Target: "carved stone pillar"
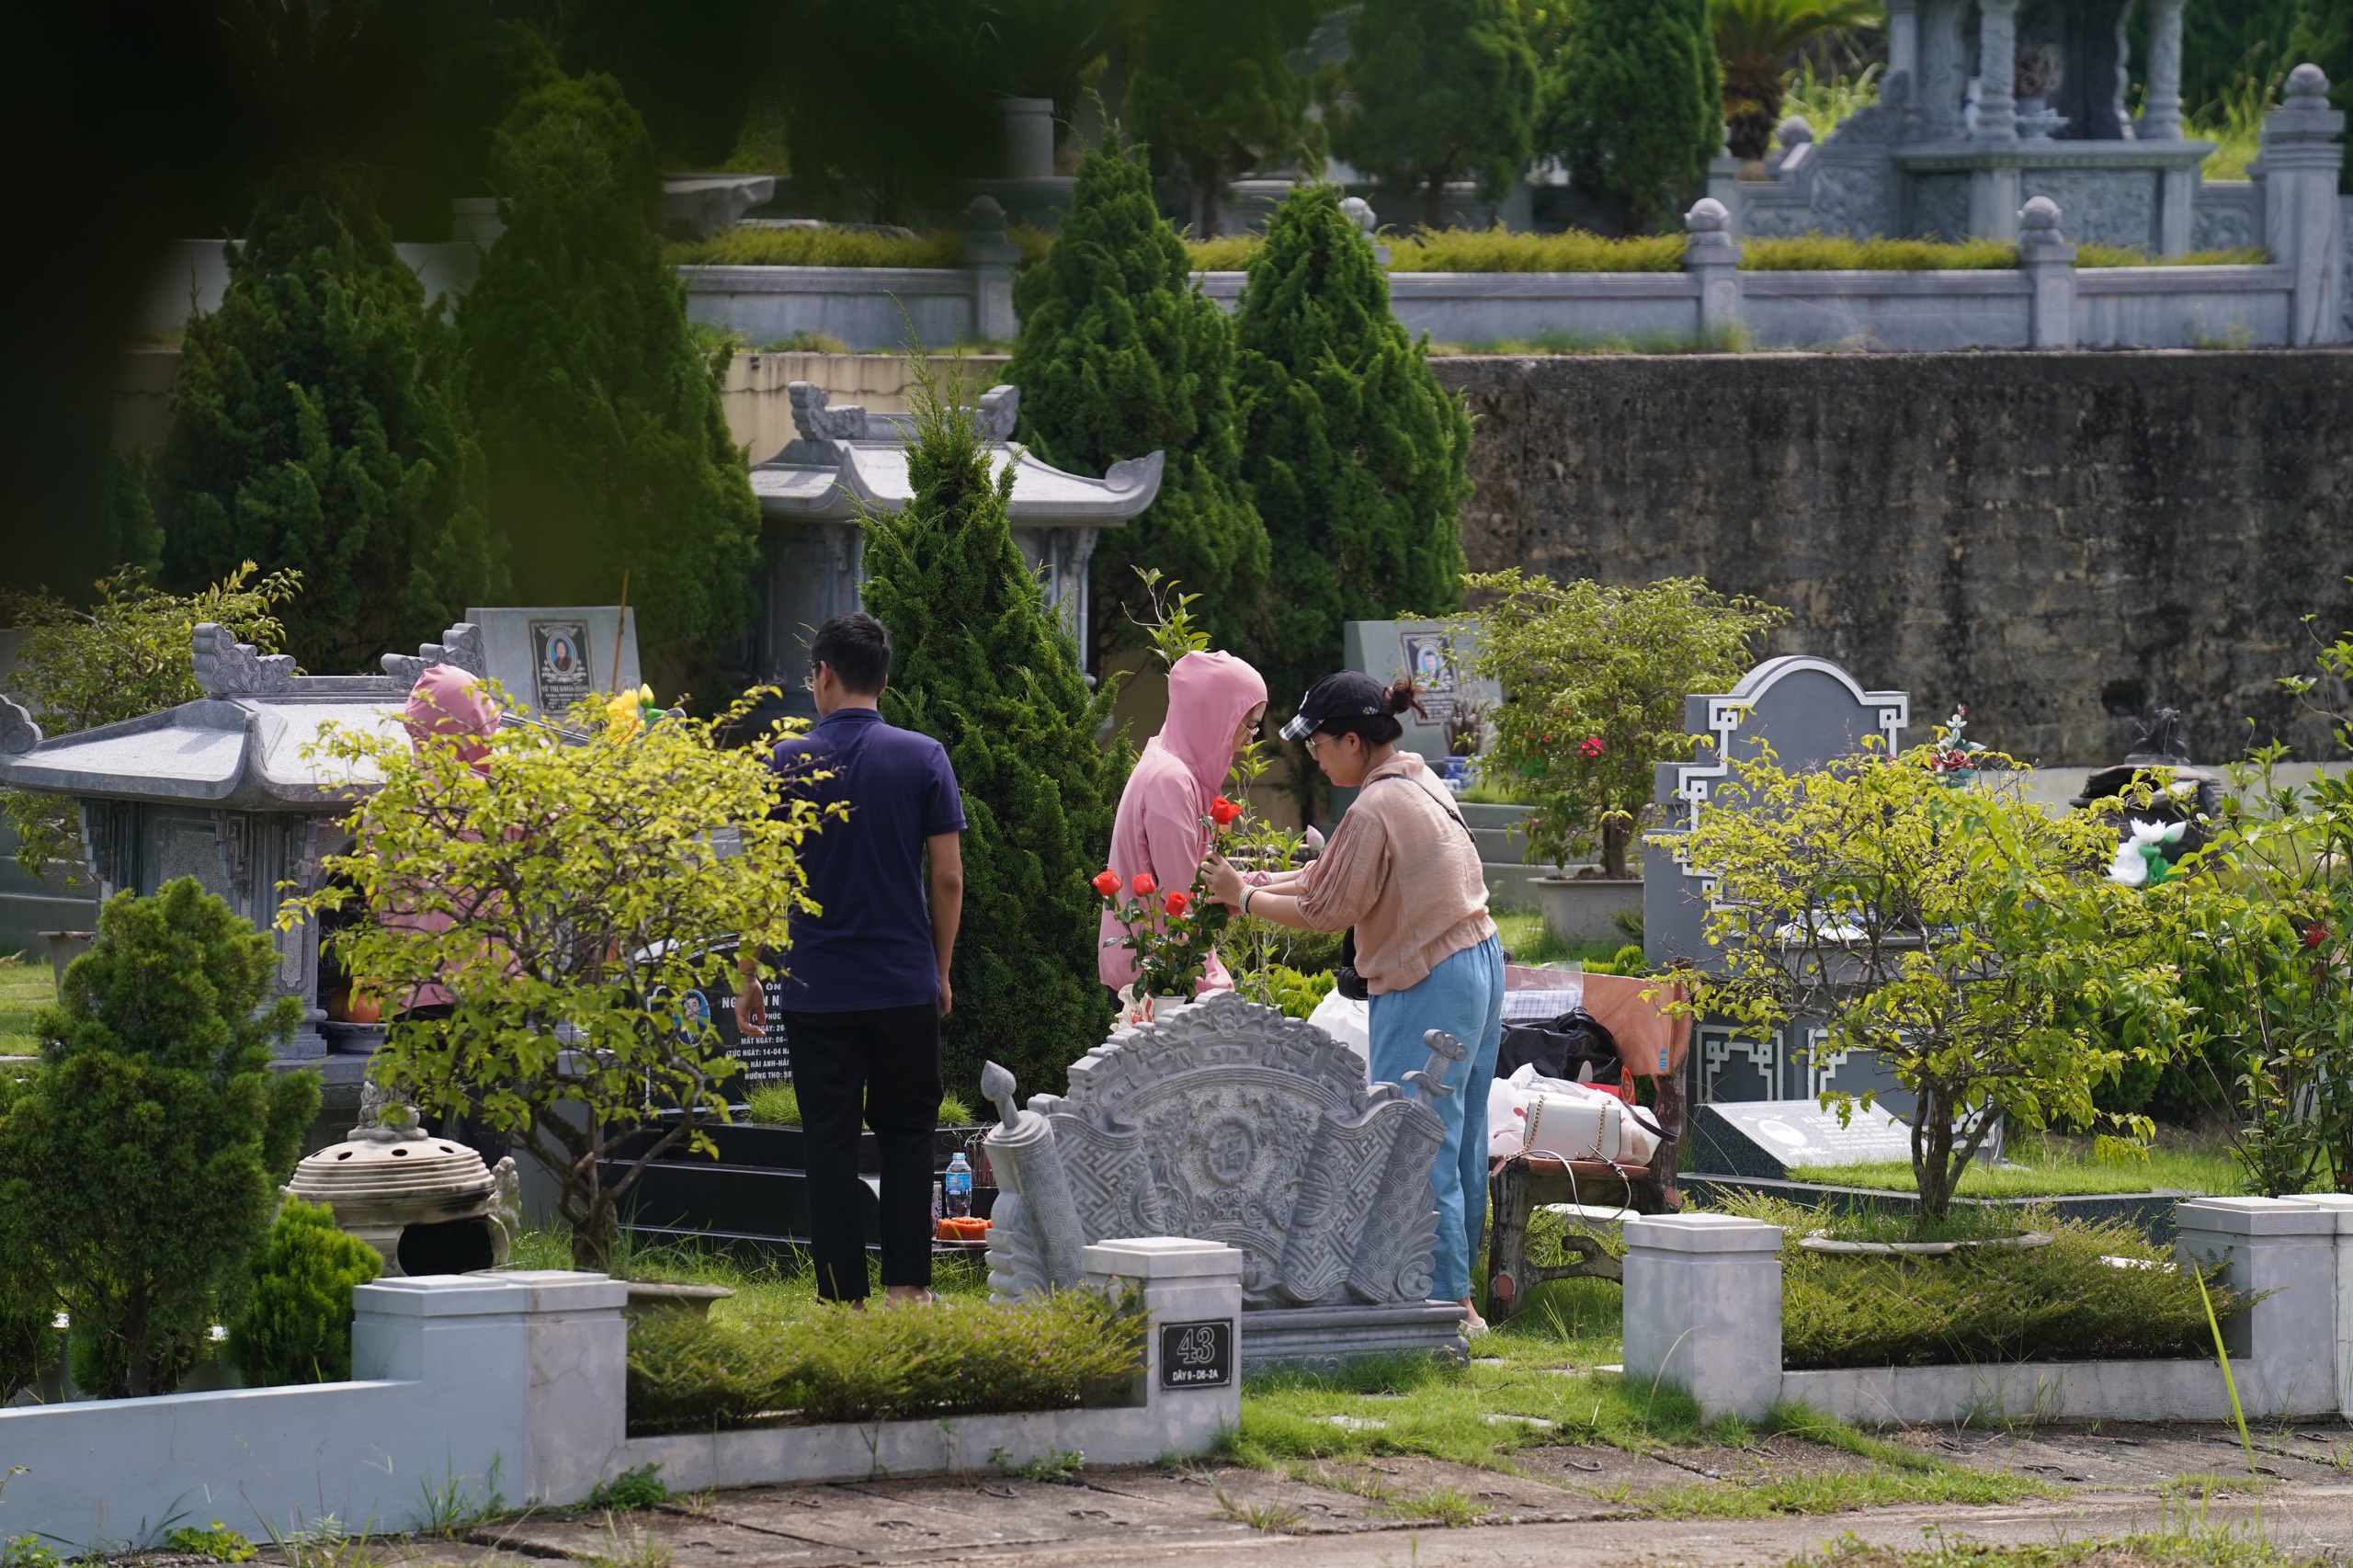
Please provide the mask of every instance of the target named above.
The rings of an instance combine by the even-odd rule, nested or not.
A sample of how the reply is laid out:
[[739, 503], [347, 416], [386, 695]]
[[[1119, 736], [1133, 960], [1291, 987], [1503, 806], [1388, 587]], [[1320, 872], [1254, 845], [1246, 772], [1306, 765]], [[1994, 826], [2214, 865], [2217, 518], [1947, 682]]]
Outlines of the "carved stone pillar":
[[2148, 0], [2148, 50], [2143, 106], [2138, 127], [2138, 139], [2144, 141], [2179, 141], [2182, 137], [2180, 83], [2182, 71], [2182, 22], [2184, 0]]
[[1919, 81], [1919, 40], [1917, 0], [1886, 0], [1885, 7], [1888, 53], [1887, 74], [1891, 76], [1898, 72], [1907, 73], [1915, 83]]
[[2016, 13], [2018, 0], [1980, 0], [1979, 83], [1974, 141], [2014, 141], [2017, 137], [2012, 85], [2016, 68]]

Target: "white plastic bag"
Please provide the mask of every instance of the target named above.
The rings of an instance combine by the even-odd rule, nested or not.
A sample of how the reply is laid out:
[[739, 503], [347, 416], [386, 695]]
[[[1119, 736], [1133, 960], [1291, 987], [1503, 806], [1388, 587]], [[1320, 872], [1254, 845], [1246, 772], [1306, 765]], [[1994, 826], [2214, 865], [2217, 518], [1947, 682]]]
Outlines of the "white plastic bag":
[[1336, 989], [1326, 994], [1307, 1020], [1330, 1034], [1365, 1063], [1368, 1084], [1370, 1080], [1369, 1044], [1369, 1001], [1346, 999]]
[[1524, 1066], [1508, 1078], [1494, 1079], [1488, 1094], [1489, 1158], [1501, 1159], [1529, 1152], [1564, 1160], [1600, 1159], [1627, 1165], [1648, 1165], [1659, 1140], [1618, 1095], [1586, 1085], [1538, 1077], [1532, 1066]]

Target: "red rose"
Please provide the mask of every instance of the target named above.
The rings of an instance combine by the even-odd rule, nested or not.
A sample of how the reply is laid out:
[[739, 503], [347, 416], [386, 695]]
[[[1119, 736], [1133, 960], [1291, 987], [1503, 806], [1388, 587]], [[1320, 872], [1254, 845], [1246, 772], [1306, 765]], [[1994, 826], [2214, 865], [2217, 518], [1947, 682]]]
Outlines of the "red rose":
[[1168, 894], [1164, 903], [1164, 908], [1170, 916], [1181, 916], [1185, 914], [1189, 903], [1188, 895], [1182, 892], [1176, 892]]
[[1214, 824], [1221, 827], [1229, 825], [1244, 813], [1243, 807], [1221, 796], [1213, 800], [1210, 808], [1210, 814]]
[[2328, 934], [2325, 926], [2318, 923], [2314, 923], [2307, 928], [2304, 934], [2304, 945], [2309, 949], [2317, 949], [2325, 941]]
[[1108, 899], [1116, 895], [1120, 889], [1121, 880], [1117, 872], [1107, 869], [1091, 880], [1091, 884], [1097, 892]]
[[1157, 884], [1150, 874], [1144, 873], [1134, 877], [1130, 884], [1131, 892], [1138, 897], [1147, 897], [1156, 891]]

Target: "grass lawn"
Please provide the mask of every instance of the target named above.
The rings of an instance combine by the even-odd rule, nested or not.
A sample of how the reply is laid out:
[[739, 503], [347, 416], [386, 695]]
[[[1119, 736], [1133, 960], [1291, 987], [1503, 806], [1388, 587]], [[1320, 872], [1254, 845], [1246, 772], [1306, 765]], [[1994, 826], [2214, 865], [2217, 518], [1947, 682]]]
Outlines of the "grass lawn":
[[38, 1052], [38, 1042], [32, 1032], [35, 1011], [55, 1001], [52, 973], [47, 961], [29, 962], [20, 959], [0, 959], [0, 1055], [30, 1055]]
[[[2012, 1140], [2005, 1156], [2013, 1164], [1994, 1169], [1973, 1165], [1963, 1176], [1958, 1192], [1966, 1197], [2020, 1198], [2177, 1190], [2204, 1195], [2244, 1192], [2245, 1175], [2225, 1146], [2205, 1139], [2161, 1137], [2145, 1157], [2117, 1165], [2094, 1158], [2089, 1140], [2025, 1135]], [[1894, 1191], [1915, 1191], [1914, 1174], [1908, 1162], [1888, 1162], [1849, 1165], [1791, 1167], [1791, 1177], [1802, 1181]]]
[[1546, 927], [1540, 913], [1520, 911], [1498, 911], [1492, 914], [1509, 963], [1538, 964], [1576, 960], [1597, 971], [1619, 972], [1613, 966], [1617, 954], [1629, 946], [1640, 949], [1639, 941], [1624, 937], [1576, 945], [1564, 944]]
[[[1350, 1472], [1383, 1457], [1418, 1456], [1513, 1473], [1524, 1471], [1518, 1457], [1552, 1445], [1607, 1446], [1642, 1454], [1695, 1443], [1745, 1449], [1762, 1433], [1787, 1433], [1871, 1461], [1866, 1469], [1727, 1483], [1692, 1483], [1611, 1499], [1641, 1517], [1690, 1518], [1826, 1513], [1906, 1502], [1998, 1503], [2047, 1494], [2047, 1487], [2018, 1477], [1971, 1470], [1862, 1433], [1800, 1406], [1781, 1407], [1757, 1426], [1733, 1417], [1706, 1424], [1684, 1392], [1597, 1369], [1620, 1358], [1620, 1287], [1602, 1280], [1562, 1280], [1537, 1286], [1525, 1311], [1473, 1346], [1473, 1363], [1460, 1369], [1409, 1356], [1366, 1360], [1338, 1377], [1280, 1375], [1254, 1379], [1245, 1386], [1241, 1424], [1228, 1443], [1228, 1458], [1313, 1483], [1354, 1490]], [[1448, 1498], [1418, 1499], [1437, 1517]]]

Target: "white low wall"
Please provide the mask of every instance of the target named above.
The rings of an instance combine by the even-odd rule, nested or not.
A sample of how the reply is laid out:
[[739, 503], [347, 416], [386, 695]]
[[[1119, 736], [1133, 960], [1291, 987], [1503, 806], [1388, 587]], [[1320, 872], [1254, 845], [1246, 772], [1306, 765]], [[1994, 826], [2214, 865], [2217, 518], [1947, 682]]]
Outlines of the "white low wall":
[[2274, 346], [2287, 343], [2294, 280], [2292, 269], [2283, 266], [2223, 266], [2194, 267], [2125, 267], [2085, 269], [2076, 274], [2074, 316], [2077, 345], [2086, 348]]
[[1976, 1414], [1989, 1419], [2093, 1420], [2212, 1420], [2228, 1415], [2229, 1397], [2218, 1362], [2207, 1360], [2099, 1361], [1790, 1371], [1780, 1377], [1780, 1398], [1840, 1420], [1868, 1425], [1947, 1423]]
[[[1830, 1415], [1858, 1422], [1952, 1423], [1977, 1415], [2077, 1419], [2230, 1419], [2230, 1397], [2218, 1362], [2201, 1359], [2155, 1359], [1790, 1371], [1781, 1367], [1781, 1231], [1759, 1221], [1704, 1213], [1627, 1218], [1624, 1223], [1624, 1372], [1634, 1381], [1662, 1381], [1688, 1389], [1707, 1414], [1760, 1417], [1779, 1401], [1802, 1403]], [[2177, 1255], [2184, 1263], [2222, 1267], [2229, 1289], [2258, 1298], [2223, 1328], [2240, 1405], [2246, 1417], [2353, 1414], [2353, 1194], [2295, 1199], [2224, 1198], [2187, 1200], [2176, 1208]]]
[[2029, 342], [2029, 287], [2018, 270], [1946, 270], [1905, 272], [1835, 270], [1779, 272], [1753, 271], [1739, 274], [1747, 342], [1760, 347], [1848, 346], [1916, 351], [2026, 347]]
[[907, 346], [909, 324], [926, 347], [944, 347], [979, 338], [977, 278], [971, 269], [941, 268], [713, 266], [680, 267], [687, 287], [688, 319], [733, 328], [753, 346], [788, 339], [798, 334], [824, 334], [855, 350], [894, 349]]
[[[1086, 1248], [1089, 1282], [1141, 1287], [1148, 1358], [1123, 1403], [1108, 1408], [858, 1426], [786, 1427], [638, 1439], [626, 1438], [626, 1286], [600, 1275], [553, 1271], [396, 1278], [355, 1291], [354, 1364], [358, 1381], [0, 1410], [0, 1475], [14, 1470], [0, 1498], [0, 1530], [89, 1548], [143, 1545], [170, 1520], [216, 1518], [257, 1539], [313, 1527], [330, 1515], [347, 1529], [409, 1530], [431, 1518], [426, 1494], [456, 1485], [459, 1501], [561, 1505], [582, 1501], [598, 1482], [652, 1461], [673, 1488], [840, 1479], [1024, 1462], [1074, 1450], [1100, 1464], [1206, 1453], [1239, 1420], [1240, 1252], [1219, 1244], [1147, 1237]], [[1215, 1385], [1163, 1377], [1161, 1326], [1178, 1324], [1223, 1324], [1230, 1377]]]

